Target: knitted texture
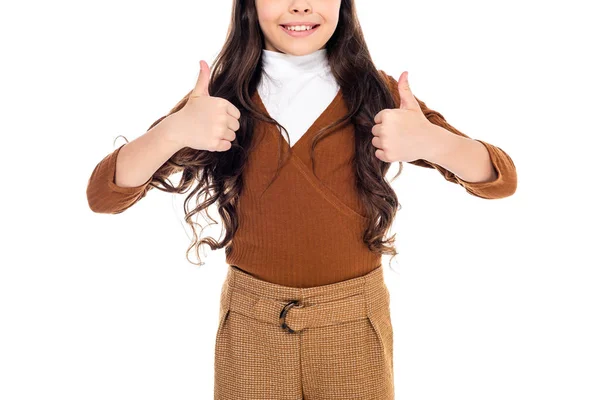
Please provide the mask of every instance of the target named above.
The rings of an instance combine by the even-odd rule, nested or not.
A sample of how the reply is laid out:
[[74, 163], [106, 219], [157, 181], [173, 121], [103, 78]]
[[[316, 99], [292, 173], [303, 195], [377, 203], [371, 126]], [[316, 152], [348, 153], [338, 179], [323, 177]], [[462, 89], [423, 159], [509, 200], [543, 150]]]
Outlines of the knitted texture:
[[[239, 223], [236, 233], [226, 250], [226, 262], [264, 281], [292, 287], [311, 287], [343, 281], [367, 274], [381, 265], [381, 255], [370, 251], [362, 239], [367, 222], [366, 213], [356, 190], [356, 180], [351, 161], [355, 154], [355, 130], [353, 124], [347, 124], [321, 138], [314, 150], [314, 173], [310, 155], [310, 146], [313, 138], [319, 130], [345, 115], [349, 111], [340, 90], [332, 101], [297, 142], [291, 147], [276, 126], [257, 120], [253, 134], [256, 145], [248, 156], [242, 177], [244, 185], [237, 203]], [[87, 188], [88, 201], [93, 211], [107, 213], [121, 213], [143, 198], [152, 187], [149, 181], [137, 187], [123, 188], [116, 185], [114, 180], [117, 156], [121, 146], [103, 159], [94, 169]], [[426, 160], [415, 160], [410, 164], [436, 169], [448, 181], [462, 186], [469, 194], [486, 199], [495, 199], [509, 196], [516, 190], [517, 178], [515, 164], [505, 151], [491, 144], [478, 139], [487, 148], [498, 177], [494, 181], [473, 183], [462, 180], [447, 169]], [[450, 125], [439, 112], [429, 109], [423, 101], [416, 99], [429, 121], [463, 137], [468, 137]], [[396, 79], [379, 70], [393, 95], [396, 108], [400, 103]], [[252, 102], [264, 113], [268, 113], [256, 90], [252, 96]], [[268, 186], [277, 170], [281, 143], [283, 146], [283, 164], [276, 179]], [[161, 167], [159, 176], [164, 179], [171, 171]]]

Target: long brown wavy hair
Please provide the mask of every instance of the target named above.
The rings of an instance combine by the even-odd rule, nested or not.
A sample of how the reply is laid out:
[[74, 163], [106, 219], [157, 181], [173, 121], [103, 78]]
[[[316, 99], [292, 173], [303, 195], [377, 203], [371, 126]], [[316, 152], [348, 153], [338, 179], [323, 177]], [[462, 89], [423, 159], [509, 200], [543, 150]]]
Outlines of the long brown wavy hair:
[[[264, 114], [253, 104], [251, 97], [257, 87], [262, 71], [262, 53], [265, 46], [263, 34], [259, 24], [254, 0], [234, 0], [230, 23], [225, 44], [212, 65], [209, 86], [209, 95], [226, 99], [241, 111], [240, 126], [230, 150], [222, 152], [202, 151], [186, 147], [178, 151], [157, 170], [146, 190], [155, 187], [168, 193], [186, 193], [196, 180], [198, 182], [184, 201], [185, 220], [192, 228], [194, 239], [186, 254], [194, 247], [199, 260], [199, 247], [205, 242], [213, 250], [228, 246], [238, 228], [237, 201], [242, 189], [242, 174], [247, 155], [251, 151], [255, 119], [276, 125], [286, 132], [289, 141], [288, 131], [275, 120]], [[393, 245], [395, 237], [384, 239], [400, 206], [393, 188], [384, 179], [391, 164], [374, 157], [376, 148], [371, 143], [375, 116], [380, 110], [397, 107], [386, 78], [377, 70], [371, 58], [357, 17], [354, 0], [342, 0], [337, 28], [325, 47], [330, 68], [341, 89], [349, 113], [343, 118], [320, 130], [312, 142], [311, 155], [312, 160], [316, 141], [326, 133], [348, 123], [355, 125], [355, 155], [353, 162], [359, 197], [365, 208], [369, 222], [363, 234], [363, 240], [370, 250], [382, 254], [397, 255]], [[208, 207], [215, 203], [219, 206], [218, 211], [224, 223], [225, 237], [219, 242], [211, 237], [199, 239], [192, 217], [203, 210], [212, 224], [218, 223], [208, 215]], [[183, 109], [192, 90], [165, 115], [151, 124], [148, 131], [169, 115]], [[183, 171], [179, 184], [175, 186], [167, 179], [172, 173]], [[192, 197], [196, 198], [193, 210], [188, 209]], [[401, 174], [402, 162], [392, 182]]]

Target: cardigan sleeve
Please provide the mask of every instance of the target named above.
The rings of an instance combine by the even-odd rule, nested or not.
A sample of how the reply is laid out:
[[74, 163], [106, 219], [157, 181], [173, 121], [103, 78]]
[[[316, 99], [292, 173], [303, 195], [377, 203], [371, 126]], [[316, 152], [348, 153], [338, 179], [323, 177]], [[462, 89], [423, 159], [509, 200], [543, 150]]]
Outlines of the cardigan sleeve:
[[150, 183], [153, 177], [149, 178], [146, 182], [139, 186], [133, 187], [124, 187], [118, 186], [115, 182], [116, 163], [118, 154], [125, 144], [123, 144], [99, 162], [94, 169], [89, 179], [86, 192], [87, 196], [88, 204], [91, 210], [97, 213], [101, 213], [116, 214], [121, 213], [143, 198], [149, 190], [153, 187]]
[[[515, 193], [517, 186], [517, 175], [516, 168], [512, 159], [503, 149], [480, 139], [473, 139], [483, 144], [489, 153], [491, 161], [498, 177], [492, 181], [482, 182], [469, 182], [462, 179], [455, 174], [439, 165], [424, 159], [415, 160], [409, 163], [418, 166], [435, 169], [448, 181], [462, 186], [469, 194], [486, 199], [497, 199], [510, 196]], [[432, 123], [442, 127], [457, 135], [468, 138], [469, 137], [449, 124], [443, 116], [438, 112], [427, 107], [426, 104], [415, 96], [426, 118]], [[387, 79], [388, 84], [397, 108], [400, 104], [400, 96], [398, 92], [398, 83], [396, 79], [380, 70]]]

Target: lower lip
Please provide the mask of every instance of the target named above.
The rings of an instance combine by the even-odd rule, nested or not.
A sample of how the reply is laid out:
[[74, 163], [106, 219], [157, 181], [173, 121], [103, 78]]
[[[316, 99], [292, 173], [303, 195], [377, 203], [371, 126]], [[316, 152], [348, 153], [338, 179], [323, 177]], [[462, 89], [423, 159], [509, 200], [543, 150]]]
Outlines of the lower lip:
[[313, 29], [304, 31], [291, 31], [280, 25], [280, 28], [286, 33], [291, 36], [296, 37], [305, 37], [310, 35], [316, 31], [320, 26], [320, 25], [314, 27]]

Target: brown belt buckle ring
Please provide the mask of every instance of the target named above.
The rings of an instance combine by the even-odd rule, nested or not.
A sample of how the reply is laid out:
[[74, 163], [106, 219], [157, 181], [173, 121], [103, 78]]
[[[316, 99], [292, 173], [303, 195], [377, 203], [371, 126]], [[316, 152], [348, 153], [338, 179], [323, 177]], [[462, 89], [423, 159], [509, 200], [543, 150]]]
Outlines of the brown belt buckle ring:
[[297, 331], [295, 331], [288, 326], [285, 322], [285, 318], [287, 314], [289, 309], [294, 306], [299, 306], [300, 309], [303, 305], [299, 305], [299, 301], [298, 300], [294, 300], [285, 305], [282, 310], [279, 317], [279, 320], [283, 329], [286, 330], [291, 333], [295, 333]]

